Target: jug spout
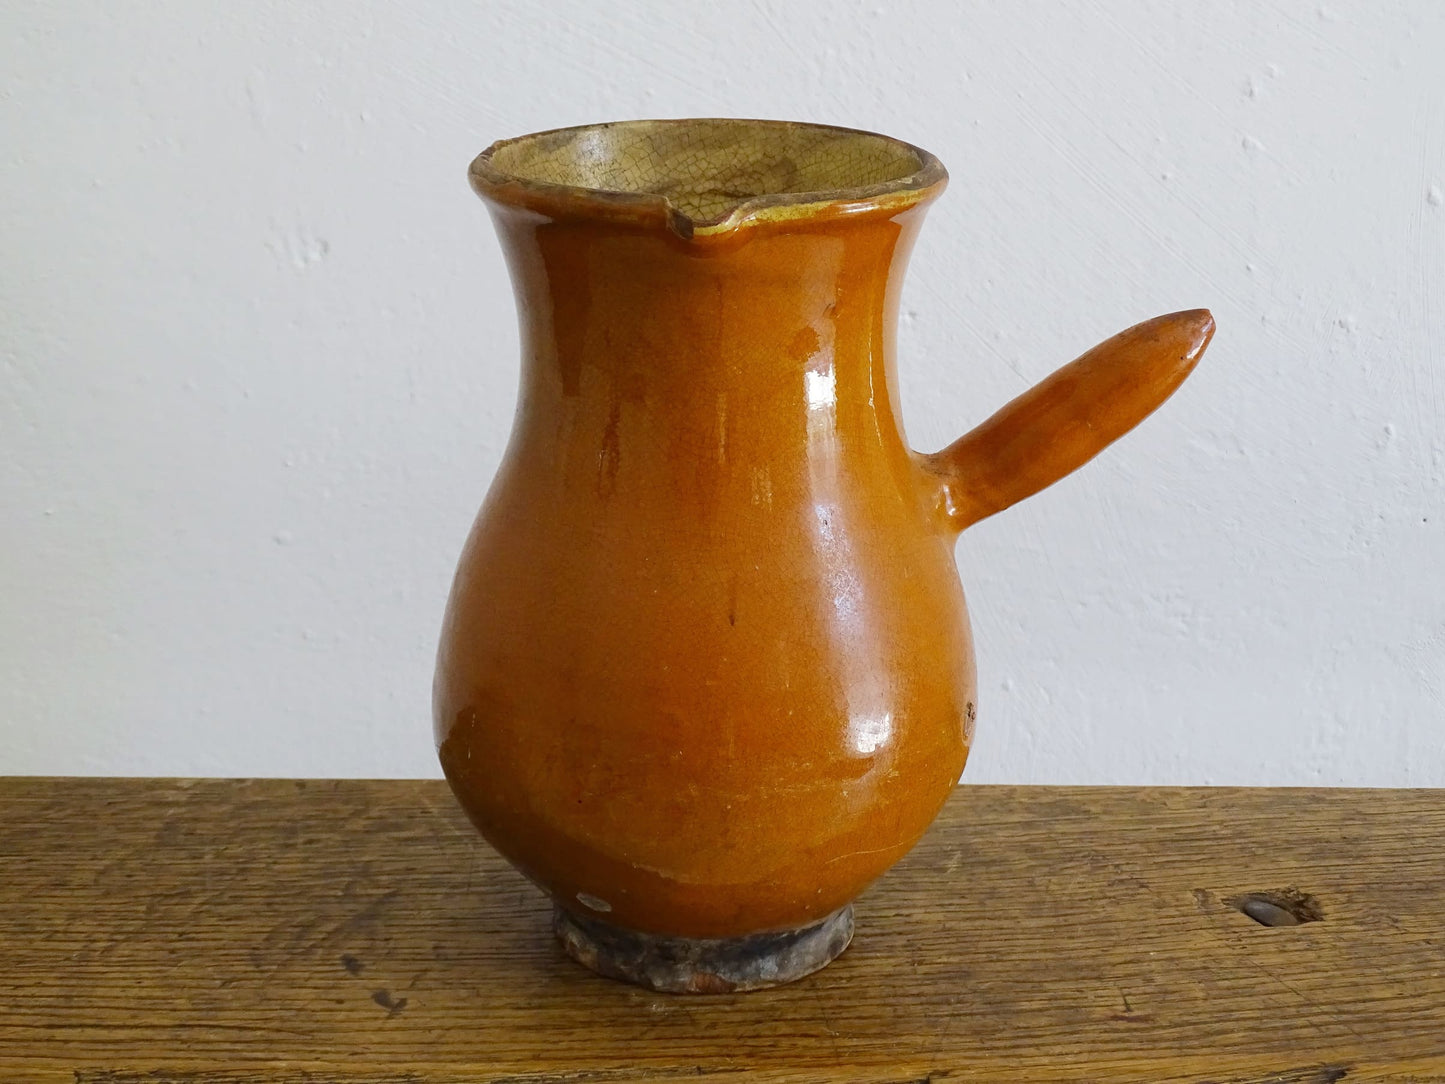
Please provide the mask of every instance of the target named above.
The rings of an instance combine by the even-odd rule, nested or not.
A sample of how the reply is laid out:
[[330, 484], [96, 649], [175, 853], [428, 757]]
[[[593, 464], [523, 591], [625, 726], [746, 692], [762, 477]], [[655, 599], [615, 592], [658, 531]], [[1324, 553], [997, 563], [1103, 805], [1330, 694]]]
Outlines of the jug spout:
[[945, 449], [922, 458], [938, 514], [948, 529], [957, 532], [1030, 496], [1077, 469], [1152, 413], [1175, 391], [1194, 368], [1213, 336], [1215, 325], [1209, 310], [1194, 309], [1156, 317], [1119, 333], [1052, 374]]

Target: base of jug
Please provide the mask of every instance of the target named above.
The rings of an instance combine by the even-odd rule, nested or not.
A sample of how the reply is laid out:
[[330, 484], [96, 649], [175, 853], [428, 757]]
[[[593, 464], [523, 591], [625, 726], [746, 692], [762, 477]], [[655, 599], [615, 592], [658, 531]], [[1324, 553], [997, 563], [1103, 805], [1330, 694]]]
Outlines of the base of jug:
[[659, 936], [626, 929], [556, 908], [554, 914], [554, 929], [569, 957], [600, 974], [664, 993], [721, 993], [762, 989], [794, 981], [825, 967], [849, 946], [855, 925], [851, 903], [816, 924], [795, 930], [765, 933], [736, 938], [692, 938]]

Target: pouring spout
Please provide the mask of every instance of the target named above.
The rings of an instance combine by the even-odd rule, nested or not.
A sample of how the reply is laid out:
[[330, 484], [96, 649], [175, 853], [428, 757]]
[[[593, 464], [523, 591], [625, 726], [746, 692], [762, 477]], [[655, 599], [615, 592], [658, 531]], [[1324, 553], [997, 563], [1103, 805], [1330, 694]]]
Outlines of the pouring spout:
[[945, 449], [921, 458], [940, 518], [950, 531], [957, 532], [1030, 496], [1079, 468], [1153, 412], [1175, 391], [1194, 368], [1213, 336], [1215, 323], [1209, 310], [1194, 309], [1157, 317], [1119, 333], [1052, 374]]

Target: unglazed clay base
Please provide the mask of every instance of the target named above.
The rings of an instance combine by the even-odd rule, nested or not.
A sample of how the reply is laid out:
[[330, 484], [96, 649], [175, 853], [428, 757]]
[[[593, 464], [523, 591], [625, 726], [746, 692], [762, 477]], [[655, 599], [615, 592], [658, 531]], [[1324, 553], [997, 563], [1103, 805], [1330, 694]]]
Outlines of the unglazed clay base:
[[702, 939], [656, 936], [614, 926], [558, 908], [554, 910], [554, 929], [569, 956], [599, 974], [666, 993], [722, 993], [760, 989], [788, 983], [823, 968], [847, 948], [854, 934], [853, 908], [850, 904], [818, 923], [795, 931], [763, 933], [735, 938]]

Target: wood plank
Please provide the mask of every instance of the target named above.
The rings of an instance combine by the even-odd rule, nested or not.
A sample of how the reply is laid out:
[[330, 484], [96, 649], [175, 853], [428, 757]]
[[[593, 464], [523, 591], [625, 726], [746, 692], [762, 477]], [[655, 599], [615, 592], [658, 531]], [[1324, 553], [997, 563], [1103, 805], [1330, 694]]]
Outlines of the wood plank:
[[[354, 1084], [677, 1080], [754, 1070], [756, 1079], [802, 1082], [1025, 1081], [1445, 1081], [1445, 792], [1404, 791], [961, 787], [922, 845], [860, 902], [856, 944], [825, 972], [777, 991], [703, 998], [658, 995], [598, 978], [565, 959], [549, 934], [547, 902], [480, 842], [440, 782], [0, 779], [0, 1081], [22, 1084]], [[1261, 926], [1227, 902], [1243, 893], [1294, 887], [1314, 896], [1324, 918], [1291, 927]]]

